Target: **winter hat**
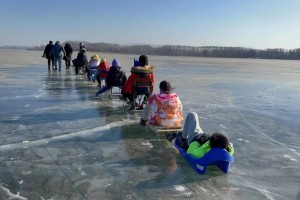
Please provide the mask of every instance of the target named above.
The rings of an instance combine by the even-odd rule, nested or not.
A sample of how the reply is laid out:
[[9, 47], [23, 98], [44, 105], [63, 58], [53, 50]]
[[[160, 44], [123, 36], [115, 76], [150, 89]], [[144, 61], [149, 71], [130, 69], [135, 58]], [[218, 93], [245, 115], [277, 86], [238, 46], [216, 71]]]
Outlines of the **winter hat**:
[[104, 58], [102, 58], [100, 62], [100, 63], [105, 62], [106, 62], [106, 59]]
[[148, 65], [148, 57], [145, 55], [141, 55], [139, 58], [139, 64], [143, 67], [147, 65]]
[[112, 66], [116, 67], [120, 66], [120, 62], [116, 59], [115, 58], [112, 62]]
[[99, 56], [96, 54], [95, 53], [92, 57], [92, 59], [99, 60]]
[[140, 65], [138, 60], [134, 59], [134, 67], [136, 67]]

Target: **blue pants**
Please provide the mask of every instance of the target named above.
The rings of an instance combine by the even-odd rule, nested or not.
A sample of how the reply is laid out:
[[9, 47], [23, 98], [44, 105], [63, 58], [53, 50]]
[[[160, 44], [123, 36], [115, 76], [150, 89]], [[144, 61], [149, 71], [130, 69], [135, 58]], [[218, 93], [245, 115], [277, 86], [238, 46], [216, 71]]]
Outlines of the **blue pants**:
[[97, 97], [100, 93], [101, 94], [110, 89], [110, 87], [106, 86], [103, 87], [96, 93]]
[[57, 61], [59, 65], [59, 70], [61, 70], [62, 62], [62, 57], [54, 57], [55, 68], [57, 69]]

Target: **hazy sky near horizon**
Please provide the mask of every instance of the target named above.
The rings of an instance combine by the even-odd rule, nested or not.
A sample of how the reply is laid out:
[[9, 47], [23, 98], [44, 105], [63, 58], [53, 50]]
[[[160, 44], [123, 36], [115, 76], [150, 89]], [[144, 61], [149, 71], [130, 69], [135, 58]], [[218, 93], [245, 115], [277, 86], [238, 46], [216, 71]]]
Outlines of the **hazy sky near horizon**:
[[262, 49], [269, 48], [279, 48], [292, 49], [300, 47], [300, 0], [294, 0], [85, 0], [55, 0], [51, 1], [35, 0], [0, 0], [0, 46], [9, 45], [15, 45], [28, 46], [46, 44], [50, 40], [63, 42], [69, 40], [96, 42], [103, 42], [123, 44], [177, 45], [198, 46], [237, 46]]

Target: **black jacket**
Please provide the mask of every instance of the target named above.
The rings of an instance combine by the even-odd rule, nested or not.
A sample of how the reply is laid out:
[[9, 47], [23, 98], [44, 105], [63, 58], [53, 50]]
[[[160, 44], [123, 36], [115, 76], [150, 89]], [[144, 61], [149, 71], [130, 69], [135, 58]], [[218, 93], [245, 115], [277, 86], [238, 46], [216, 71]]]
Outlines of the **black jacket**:
[[73, 52], [73, 50], [70, 44], [66, 44], [64, 47], [65, 53], [66, 51], [66, 56], [69, 57], [70, 57]]
[[53, 44], [47, 44], [44, 51], [43, 56], [47, 56], [46, 57], [48, 60], [51, 56], [51, 52]]
[[106, 81], [107, 86], [111, 87], [112, 86], [123, 86], [127, 79], [126, 75], [122, 70], [121, 72], [121, 67], [116, 67], [112, 66], [107, 74]]
[[84, 66], [88, 65], [88, 61], [87, 57], [85, 53], [81, 51], [81, 52], [78, 53], [76, 61], [76, 65], [80, 67], [84, 67]]

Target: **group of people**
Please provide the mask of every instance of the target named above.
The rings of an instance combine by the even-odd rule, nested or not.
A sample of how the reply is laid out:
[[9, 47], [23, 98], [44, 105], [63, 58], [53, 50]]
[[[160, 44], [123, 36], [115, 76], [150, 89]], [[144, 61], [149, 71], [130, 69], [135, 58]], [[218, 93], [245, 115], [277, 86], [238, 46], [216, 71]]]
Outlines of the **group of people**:
[[[220, 148], [224, 149], [228, 151], [230, 155], [233, 155], [234, 149], [232, 145], [226, 136], [220, 133], [216, 132], [210, 136], [203, 132], [202, 128], [200, 127], [198, 113], [192, 112], [187, 114], [187, 116], [184, 122], [183, 130], [176, 133], [166, 133], [166, 137], [170, 142], [174, 142], [174, 140], [177, 140], [180, 147], [186, 150], [188, 154], [192, 155], [196, 158], [200, 158], [213, 148]], [[157, 125], [167, 127], [176, 127], [180, 126], [183, 120], [182, 113], [183, 115], [181, 101], [176, 93], [172, 93], [172, 88], [170, 82], [166, 81], [162, 81], [159, 85], [160, 90], [159, 94], [154, 94], [149, 98], [146, 106], [144, 107], [140, 121], [140, 125], [145, 126], [147, 123], [151, 125]]]
[[[100, 60], [99, 56], [95, 54], [91, 58], [86, 68], [87, 74], [87, 78], [90, 80], [97, 81], [100, 87], [99, 91], [95, 94], [97, 96], [113, 87], [118, 87], [121, 89], [122, 99], [127, 102], [130, 106], [134, 100], [133, 91], [134, 86], [136, 78], [147, 78], [151, 80], [151, 88], [150, 93], [153, 93], [155, 79], [154, 72], [154, 67], [148, 65], [148, 57], [145, 55], [141, 55], [138, 61], [136, 60], [134, 61], [134, 65], [132, 66], [130, 71], [131, 73], [127, 79], [126, 73], [123, 71], [119, 60], [113, 59], [110, 67], [108, 62], [104, 57]], [[102, 84], [102, 82], [103, 81], [106, 83]]]
[[51, 68], [51, 66], [53, 70], [57, 70], [61, 71], [62, 65], [62, 61], [64, 58], [65, 62], [67, 71], [70, 67], [71, 66], [71, 62], [73, 50], [70, 44], [68, 43], [67, 42], [63, 48], [62, 43], [61, 45], [60, 41], [56, 41], [54, 45], [53, 42], [54, 41], [49, 41], [44, 50], [42, 57], [45, 57], [48, 61], [48, 70], [52, 69]]
[[98, 55], [94, 54], [91, 58], [86, 68], [87, 79], [93, 81], [93, 82], [97, 81], [98, 85], [100, 88], [96, 95], [97, 96], [102, 93], [114, 86], [118, 87], [122, 87], [125, 83], [127, 79], [126, 75], [124, 71], [122, 71], [120, 63], [117, 59], [113, 59], [113, 60], [110, 67], [110, 65], [108, 61], [104, 58], [100, 59]]
[[[179, 97], [176, 93], [172, 92], [173, 89], [169, 81], [164, 80], [160, 82], [159, 87], [159, 93], [154, 95], [152, 91], [147, 103], [143, 110], [140, 121], [140, 125], [145, 126], [147, 123], [151, 125], [157, 125], [167, 127], [180, 127], [183, 120], [183, 114], [182, 105]], [[184, 122], [183, 130], [177, 133], [167, 133], [166, 136], [169, 141], [178, 140], [179, 145], [184, 149], [190, 154], [197, 158], [200, 158], [213, 148], [221, 148], [227, 150], [229, 154], [233, 155], [234, 151], [233, 147], [226, 136], [220, 133], [216, 132], [211, 135], [205, 134], [201, 128], [199, 122], [199, 118], [196, 112], [190, 112], [187, 116]], [[153, 78], [153, 85], [154, 83], [154, 75], [152, 70], [148, 67], [148, 59], [147, 61], [147, 65], [143, 67], [143, 65], [140, 66], [138, 72], [140, 72], [143, 68], [143, 76], [148, 75], [148, 77]], [[132, 83], [135, 78], [140, 77], [140, 74], [135, 74], [136, 70], [133, 70], [138, 69], [133, 67], [131, 71], [131, 75], [129, 78]], [[141, 63], [141, 60], [138, 61]]]
[[[140, 121], [140, 125], [145, 126], [146, 124], [163, 126], [166, 127], [180, 127], [183, 120], [183, 111], [181, 102], [179, 96], [173, 92], [170, 82], [165, 80], [159, 83], [159, 94], [153, 94], [155, 82], [154, 67], [148, 64], [148, 57], [145, 55], [141, 55], [138, 60], [134, 60], [134, 63], [130, 71], [131, 75], [127, 78], [126, 73], [123, 71], [119, 60], [113, 59], [111, 67], [105, 58], [100, 59], [100, 57], [96, 54], [91, 57], [89, 62], [86, 55], [86, 48], [80, 42], [79, 52], [74, 64], [75, 68], [75, 74], [78, 74], [79, 69], [82, 67], [85, 69], [88, 79], [98, 83], [100, 88], [96, 95], [97, 96], [113, 87], [121, 87], [122, 99], [129, 102], [133, 105], [135, 100], [133, 95], [134, 85], [137, 78], [146, 78], [151, 80], [151, 87], [150, 96], [147, 96], [147, 104], [143, 106], [143, 110]], [[199, 118], [196, 112], [190, 112], [187, 116], [184, 122], [183, 130], [177, 133], [169, 133], [165, 135], [170, 142], [173, 140], [177, 140], [180, 146], [190, 154], [197, 158], [204, 156], [211, 148], [221, 148], [227, 150], [232, 155], [234, 151], [233, 147], [226, 136], [220, 133], [214, 133], [210, 136], [204, 133], [199, 124]], [[50, 69], [50, 64], [54, 62], [55, 68], [53, 69], [57, 69], [57, 61], [59, 65], [59, 71], [61, 68], [62, 54], [67, 57], [70, 62], [71, 59], [71, 55], [73, 51], [71, 46], [67, 43], [63, 49], [62, 46], [58, 41], [53, 45], [51, 40], [46, 47], [43, 56], [48, 59], [48, 69]], [[66, 61], [66, 68], [70, 68], [70, 63]], [[106, 82], [102, 85], [102, 81]]]
[[[170, 82], [165, 80], [160, 82], [159, 87], [159, 94], [153, 94], [155, 81], [154, 68], [148, 64], [148, 57], [145, 55], [141, 55], [138, 61], [134, 60], [134, 65], [130, 71], [131, 73], [127, 80], [119, 81], [117, 85], [111, 84], [111, 80], [117, 80], [117, 74], [121, 73], [124, 78], [124, 72], [120, 71], [121, 67], [118, 61], [114, 59], [111, 67], [106, 78], [106, 87], [99, 90], [96, 94], [97, 95], [110, 88], [113, 86], [120, 86], [122, 89], [122, 93], [124, 100], [134, 101], [133, 92], [135, 80], [138, 78], [146, 78], [152, 80], [151, 95], [148, 99], [147, 104], [144, 106], [140, 121], [140, 125], [144, 126], [148, 123], [152, 125], [158, 125], [166, 127], [176, 127], [180, 126], [183, 120], [183, 114], [182, 105], [179, 97], [176, 93], [172, 92], [173, 88], [171, 86]], [[221, 148], [227, 150], [232, 156], [234, 152], [233, 147], [226, 136], [220, 133], [216, 132], [211, 135], [210, 136], [204, 133], [200, 126], [197, 113], [192, 112], [187, 115], [184, 123], [183, 130], [178, 133], [169, 133], [165, 135], [170, 142], [175, 139], [178, 140], [180, 146], [190, 154], [197, 158], [204, 156], [212, 148]], [[110, 75], [115, 74], [114, 77]]]

